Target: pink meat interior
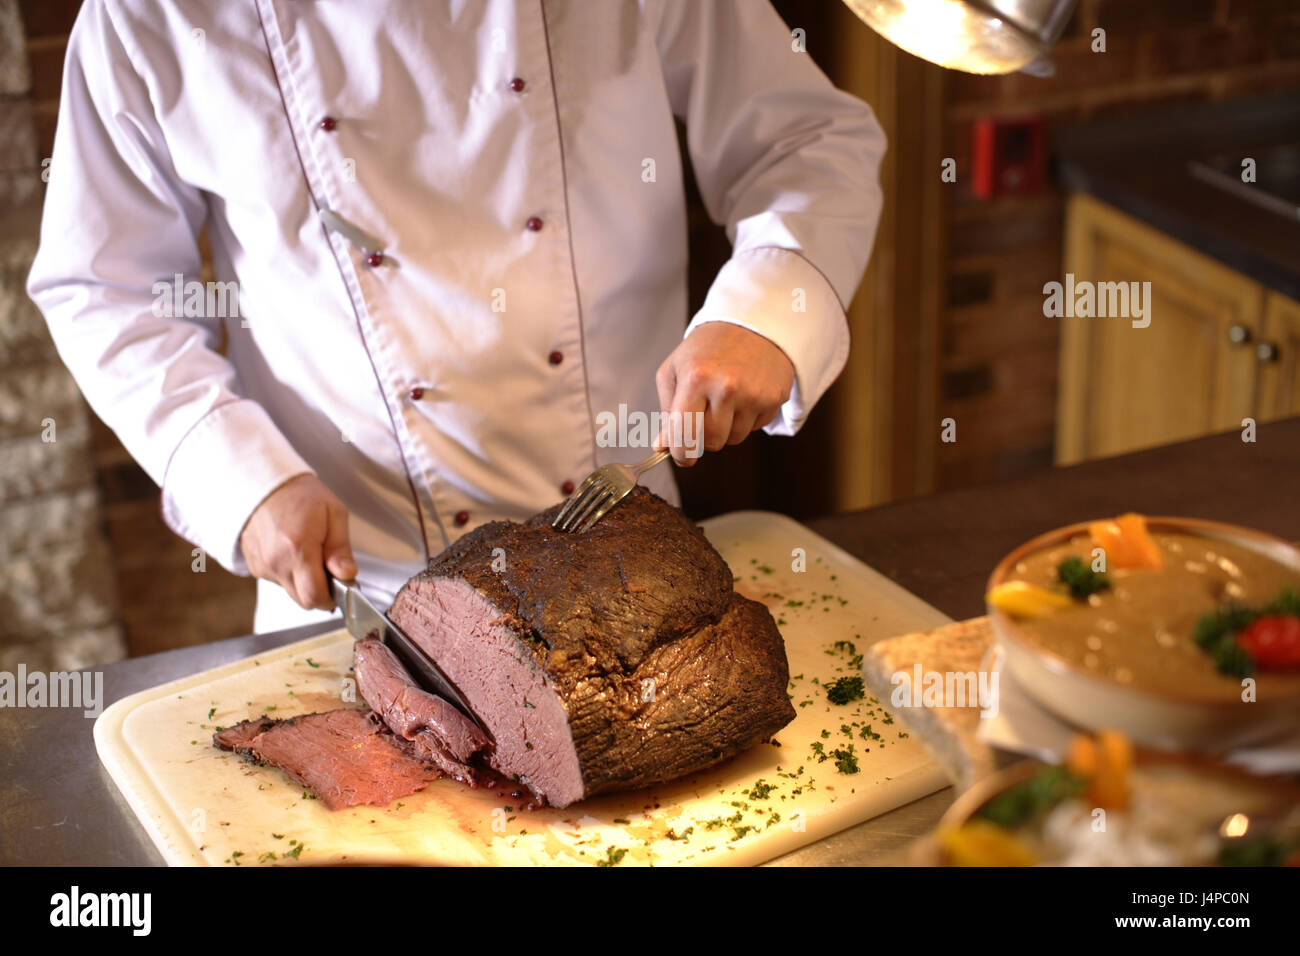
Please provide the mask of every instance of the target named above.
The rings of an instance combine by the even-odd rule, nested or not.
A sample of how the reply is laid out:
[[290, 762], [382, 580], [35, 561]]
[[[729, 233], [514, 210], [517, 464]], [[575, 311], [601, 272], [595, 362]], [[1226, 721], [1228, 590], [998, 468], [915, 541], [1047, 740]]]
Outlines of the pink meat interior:
[[501, 613], [482, 594], [464, 581], [449, 579], [413, 580], [398, 596], [389, 616], [439, 664], [495, 739], [496, 747], [490, 762], [496, 770], [545, 797], [552, 806], [562, 807], [581, 799], [585, 787], [565, 708], [541, 667], [520, 638], [501, 619]]

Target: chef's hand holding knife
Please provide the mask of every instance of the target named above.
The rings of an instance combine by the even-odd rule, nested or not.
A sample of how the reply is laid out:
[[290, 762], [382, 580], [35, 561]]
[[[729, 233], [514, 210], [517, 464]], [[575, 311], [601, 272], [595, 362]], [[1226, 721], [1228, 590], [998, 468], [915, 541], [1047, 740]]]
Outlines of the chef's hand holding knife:
[[348, 514], [345, 506], [315, 475], [303, 474], [288, 480], [263, 500], [249, 519], [240, 536], [240, 543], [247, 566], [254, 576], [278, 583], [301, 607], [331, 610], [336, 606], [325, 575], [325, 568], [338, 579], [351, 580], [358, 573], [348, 536]]

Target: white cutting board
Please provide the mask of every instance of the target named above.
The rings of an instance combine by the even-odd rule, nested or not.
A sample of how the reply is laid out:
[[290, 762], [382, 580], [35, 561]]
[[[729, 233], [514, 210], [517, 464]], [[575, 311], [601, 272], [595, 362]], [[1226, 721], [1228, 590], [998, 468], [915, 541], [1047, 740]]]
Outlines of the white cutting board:
[[[797, 718], [775, 736], [781, 745], [762, 744], [721, 765], [674, 782], [631, 793], [598, 797], [564, 809], [520, 810], [520, 800], [442, 780], [386, 808], [360, 807], [330, 812], [277, 769], [256, 767], [211, 746], [212, 729], [265, 713], [279, 718], [344, 706], [341, 694], [351, 666], [352, 638], [341, 629], [124, 698], [106, 710], [95, 723], [94, 738], [101, 759], [168, 864], [340, 863], [587, 864], [617, 856], [619, 864], [755, 864], [776, 857], [940, 789], [947, 780], [922, 747], [870, 696], [842, 706], [829, 703], [820, 682], [860, 675], [833, 642], [852, 641], [859, 653], [877, 639], [943, 625], [949, 618], [803, 526], [781, 515], [740, 511], [703, 522], [704, 530], [736, 574], [738, 591], [769, 604], [786, 642]], [[840, 728], [849, 726], [859, 772], [843, 774], [833, 758], [819, 762], [812, 746], [819, 742], [827, 754], [851, 742]], [[746, 793], [760, 778], [773, 789], [759, 800]], [[865, 724], [878, 739], [860, 737]], [[801, 548], [805, 570], [795, 569]]]

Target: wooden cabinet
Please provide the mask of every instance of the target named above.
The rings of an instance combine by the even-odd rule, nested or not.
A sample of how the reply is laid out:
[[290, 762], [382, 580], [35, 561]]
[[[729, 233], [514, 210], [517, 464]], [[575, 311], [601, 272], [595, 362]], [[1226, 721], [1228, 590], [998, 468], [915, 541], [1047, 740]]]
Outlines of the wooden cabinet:
[[1259, 387], [1259, 417], [1264, 420], [1300, 415], [1300, 304], [1276, 293], [1269, 293], [1265, 307]]
[[1144, 293], [1145, 319], [1117, 316], [1062, 317], [1056, 460], [1060, 464], [1113, 455], [1241, 427], [1245, 417], [1262, 421], [1300, 413], [1300, 305], [1133, 218], [1089, 196], [1076, 194], [1069, 200], [1063, 270], [1078, 288], [1105, 283], [1136, 283]]

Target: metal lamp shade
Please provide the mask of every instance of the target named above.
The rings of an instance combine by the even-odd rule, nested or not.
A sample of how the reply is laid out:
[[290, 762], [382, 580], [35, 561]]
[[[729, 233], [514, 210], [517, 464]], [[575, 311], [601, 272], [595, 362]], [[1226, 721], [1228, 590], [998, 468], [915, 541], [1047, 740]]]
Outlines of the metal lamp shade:
[[889, 41], [912, 54], [950, 69], [981, 74], [1013, 73], [1045, 58], [1065, 27], [1077, 0], [844, 0], [860, 18]]

